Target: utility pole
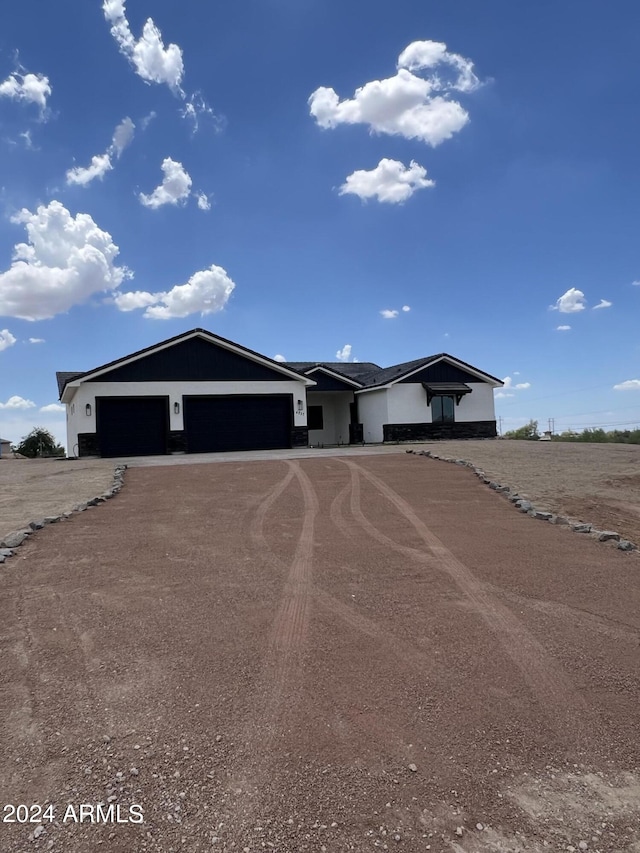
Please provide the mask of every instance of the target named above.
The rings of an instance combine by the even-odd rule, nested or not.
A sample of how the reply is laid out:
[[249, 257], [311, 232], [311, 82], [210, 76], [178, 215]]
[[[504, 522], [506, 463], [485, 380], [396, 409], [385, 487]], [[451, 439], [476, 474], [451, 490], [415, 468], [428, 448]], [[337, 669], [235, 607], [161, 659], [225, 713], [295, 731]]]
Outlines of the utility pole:
[[498, 420], [499, 424], [499, 435], [502, 436], [502, 423], [503, 419], [502, 416], [499, 416]]

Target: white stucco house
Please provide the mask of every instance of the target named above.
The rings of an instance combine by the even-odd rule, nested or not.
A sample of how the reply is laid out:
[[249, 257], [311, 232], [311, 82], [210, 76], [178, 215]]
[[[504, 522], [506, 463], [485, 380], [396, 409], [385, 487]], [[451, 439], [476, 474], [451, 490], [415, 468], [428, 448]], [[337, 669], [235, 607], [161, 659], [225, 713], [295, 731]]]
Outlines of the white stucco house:
[[372, 363], [278, 362], [202, 329], [195, 329], [85, 372], [58, 372], [57, 377], [61, 401], [66, 405], [69, 456], [129, 456], [277, 448], [447, 438], [495, 437], [496, 429], [493, 390], [503, 384], [499, 379], [444, 353], [385, 368]]

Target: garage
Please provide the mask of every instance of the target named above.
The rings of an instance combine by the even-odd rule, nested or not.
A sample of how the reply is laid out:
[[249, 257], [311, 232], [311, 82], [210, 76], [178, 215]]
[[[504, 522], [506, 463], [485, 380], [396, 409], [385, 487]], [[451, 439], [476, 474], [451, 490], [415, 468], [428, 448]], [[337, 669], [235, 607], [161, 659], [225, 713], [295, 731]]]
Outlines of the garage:
[[279, 395], [251, 396], [234, 395], [230, 396], [184, 396], [184, 414], [187, 452], [193, 453], [290, 448], [291, 444], [292, 422], [292, 395]]
[[97, 439], [100, 455], [104, 457], [158, 455], [167, 454], [169, 421], [169, 401], [167, 396], [161, 397], [96, 397], [96, 408]]

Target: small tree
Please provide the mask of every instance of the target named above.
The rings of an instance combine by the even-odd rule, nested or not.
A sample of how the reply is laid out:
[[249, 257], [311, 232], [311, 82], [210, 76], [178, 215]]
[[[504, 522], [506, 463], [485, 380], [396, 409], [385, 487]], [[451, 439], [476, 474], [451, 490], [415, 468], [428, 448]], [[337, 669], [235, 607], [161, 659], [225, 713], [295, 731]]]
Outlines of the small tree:
[[65, 451], [63, 447], [57, 444], [53, 435], [47, 429], [40, 427], [35, 427], [27, 436], [23, 437], [15, 451], [28, 458], [45, 457], [58, 457], [65, 456]]
[[539, 440], [538, 427], [538, 422], [532, 419], [529, 423], [515, 430], [509, 431], [505, 433], [505, 438], [520, 440]]

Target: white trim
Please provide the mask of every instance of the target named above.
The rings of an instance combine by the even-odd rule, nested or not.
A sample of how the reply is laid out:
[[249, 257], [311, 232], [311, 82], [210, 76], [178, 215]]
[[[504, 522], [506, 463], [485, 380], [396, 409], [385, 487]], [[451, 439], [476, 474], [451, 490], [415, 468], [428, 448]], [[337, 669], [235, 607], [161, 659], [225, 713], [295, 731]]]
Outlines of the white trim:
[[415, 374], [444, 360], [453, 365], [479, 378], [480, 381], [494, 388], [502, 387], [504, 382], [490, 378], [488, 374], [482, 372], [458, 360], [454, 357], [447, 354], [444, 354], [431, 361], [425, 360], [425, 362], [408, 373], [402, 374], [396, 379], [391, 380], [385, 384], [363, 389], [354, 393], [360, 394], [376, 390], [381, 390], [390, 388], [402, 381], [405, 381]]
[[357, 388], [363, 388], [362, 383], [359, 382], [346, 377], [322, 365], [317, 365], [304, 371], [305, 376], [317, 371], [321, 371], [327, 375], [344, 382]]
[[101, 368], [97, 368], [66, 384], [65, 391], [69, 387], [78, 387], [83, 383], [109, 373], [121, 367], [126, 366], [151, 355], [193, 338], [199, 337], [254, 362], [270, 368], [302, 383], [307, 387], [317, 384], [314, 380], [307, 379], [299, 373], [285, 367], [280, 363], [251, 352], [240, 346], [223, 340], [214, 335], [203, 330], [193, 330], [193, 331], [148, 348], [134, 355], [119, 359]]

